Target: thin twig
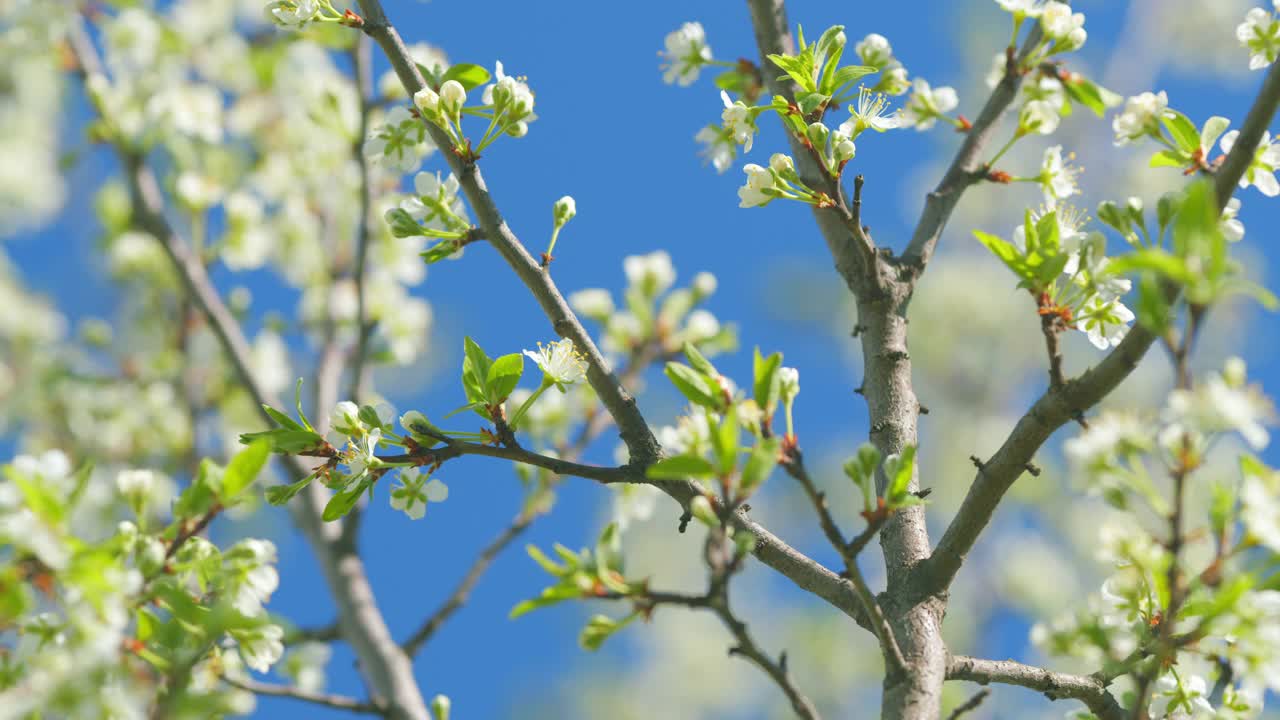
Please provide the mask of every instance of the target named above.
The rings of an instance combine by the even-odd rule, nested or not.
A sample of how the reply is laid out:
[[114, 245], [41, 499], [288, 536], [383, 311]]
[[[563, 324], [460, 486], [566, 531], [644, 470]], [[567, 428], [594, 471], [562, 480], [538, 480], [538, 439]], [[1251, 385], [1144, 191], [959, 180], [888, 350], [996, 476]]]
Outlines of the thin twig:
[[526, 530], [539, 514], [527, 510], [518, 514], [504, 530], [481, 551], [464, 576], [442, 605], [429, 616], [424, 622], [402, 645], [404, 653], [412, 658], [432, 638], [436, 631], [466, 603], [472, 591], [482, 576], [499, 554]]
[[334, 694], [314, 692], [291, 686], [267, 683], [248, 678], [234, 678], [223, 675], [223, 680], [229, 685], [262, 696], [279, 697], [292, 699], [332, 709], [349, 711], [353, 713], [375, 715], [386, 715], [386, 708], [374, 703]]
[[982, 703], [991, 693], [991, 689], [985, 688], [974, 695], [964, 703], [956, 707], [948, 716], [948, 720], [957, 720], [966, 714], [978, 708]]

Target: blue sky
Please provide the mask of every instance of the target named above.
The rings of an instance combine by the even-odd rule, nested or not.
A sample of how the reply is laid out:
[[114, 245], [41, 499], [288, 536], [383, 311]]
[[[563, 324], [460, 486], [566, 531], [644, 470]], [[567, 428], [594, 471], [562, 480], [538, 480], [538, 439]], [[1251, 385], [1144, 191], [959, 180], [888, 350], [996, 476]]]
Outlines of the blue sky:
[[[860, 379], [847, 360], [847, 343], [805, 321], [815, 309], [780, 306], [778, 270], [823, 271], [831, 263], [804, 207], [778, 203], [760, 211], [737, 208], [738, 169], [718, 175], [695, 156], [694, 132], [719, 117], [720, 101], [708, 78], [688, 90], [662, 84], [656, 55], [664, 35], [686, 20], [702, 21], [717, 59], [756, 58], [745, 2], [546, 2], [387, 1], [386, 10], [408, 42], [424, 40], [443, 47], [453, 62], [504, 63], [508, 73], [526, 75], [536, 93], [539, 118], [522, 141], [502, 140], [482, 160], [485, 177], [509, 224], [533, 251], [544, 249], [554, 200], [567, 193], [577, 198], [578, 215], [558, 240], [554, 275], [563, 291], [589, 287], [621, 288], [624, 255], [668, 249], [684, 282], [702, 269], [717, 273], [721, 287], [708, 306], [724, 321], [738, 323], [744, 352], [719, 362], [730, 375], [747, 376], [752, 346], [785, 351], [788, 364], [801, 368], [805, 391], [799, 407], [808, 445], [852, 448], [865, 437], [865, 409], [850, 391]], [[465, 608], [425, 649], [416, 667], [425, 692], [450, 694], [459, 718], [521, 717], [515, 698], [552, 697], [568, 671], [584, 662], [575, 640], [585, 613], [569, 608], [507, 621], [509, 607], [540, 589], [546, 579], [517, 547], [499, 559]], [[366, 519], [361, 540], [379, 602], [396, 635], [402, 638], [445, 598], [481, 546], [500, 530], [519, 507], [519, 488], [510, 469], [497, 461], [466, 459], [450, 463], [439, 475], [451, 485], [450, 499], [416, 524], [380, 505]], [[460, 262], [436, 265], [420, 290], [436, 310], [431, 367], [443, 368], [412, 393], [387, 392], [400, 409], [420, 408], [435, 417], [461, 403], [456, 374], [463, 334], [473, 335], [490, 353], [515, 351], [553, 338], [549, 324], [495, 252], [477, 246]], [[790, 18], [816, 35], [829, 24], [844, 23], [852, 41], [871, 31], [887, 35], [911, 72], [960, 89], [962, 111], [973, 117], [985, 96], [975, 78], [1007, 34], [1007, 19], [990, 0], [920, 3], [833, 3], [804, 0], [789, 3]], [[55, 297], [71, 319], [99, 313], [117, 300], [94, 246], [89, 189], [114, 166], [107, 154], [95, 150], [72, 172], [69, 204], [53, 226], [15, 239], [8, 248], [34, 288]], [[949, 159], [960, 138], [941, 130], [926, 134], [900, 132], [861, 141], [855, 165], [867, 178], [865, 215], [878, 241], [900, 250], [925, 193], [938, 176], [920, 170], [937, 152]], [[304, 543], [280, 533], [282, 586], [270, 606], [304, 624], [327, 624], [334, 616], [321, 577]], [[525, 537], [543, 547], [558, 540], [575, 548], [591, 541], [605, 516], [609, 494], [585, 481], [565, 483], [556, 510]], [[1215, 77], [1164, 72], [1157, 78], [1176, 106], [1199, 122], [1212, 112], [1242, 118], [1260, 73], [1224, 83]], [[1102, 67], [1113, 48], [1129, 3], [1077, 2], [1089, 15], [1085, 66]], [[1274, 316], [1263, 316], [1243, 351], [1255, 376], [1274, 389], [1280, 384], [1280, 364], [1273, 351]], [[1254, 250], [1266, 249], [1278, 212], [1251, 189], [1243, 195]], [[350, 655], [339, 646], [329, 670], [334, 691], [363, 695]], [[263, 700], [258, 718], [346, 717], [285, 701]], [[750, 159], [761, 162], [782, 145], [780, 134], [769, 120]], [[674, 410], [670, 394], [657, 393], [641, 402], [661, 422]], [[271, 510], [234, 532], [262, 532], [285, 519], [281, 510]], [[841, 287], [834, 274], [814, 274], [813, 298], [828, 298]], [[292, 299], [254, 286], [258, 304], [290, 309]], [[942, 243], [973, 245], [966, 228], [954, 224]], [[1068, 121], [1106, 132], [1107, 124], [1080, 114]], [[592, 460], [609, 462], [613, 442], [594, 447]], [[84, 119], [83, 101], [72, 97], [74, 121]], [[1260, 274], [1274, 276], [1278, 254], [1273, 253]], [[1151, 88], [1119, 86], [1112, 89], [1127, 95]], [[1015, 623], [1004, 629], [1022, 638], [1026, 627]], [[661, 506], [674, 525], [677, 511], [669, 504]], [[235, 282], [226, 272], [218, 274], [225, 289]], [[1105, 167], [1106, 158], [1083, 160]]]

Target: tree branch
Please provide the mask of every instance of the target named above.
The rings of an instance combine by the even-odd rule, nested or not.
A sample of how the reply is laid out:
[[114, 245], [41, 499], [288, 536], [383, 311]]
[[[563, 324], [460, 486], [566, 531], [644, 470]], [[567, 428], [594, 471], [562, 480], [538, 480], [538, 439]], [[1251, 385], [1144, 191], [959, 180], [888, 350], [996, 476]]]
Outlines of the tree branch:
[[1051, 700], [1074, 699], [1083, 702], [1091, 712], [1102, 720], [1125, 720], [1126, 713], [1107, 689], [1107, 683], [1097, 675], [1086, 676], [1052, 672], [1041, 668], [1027, 665], [1010, 660], [991, 660], [959, 656], [950, 659], [947, 670], [947, 679], [969, 681], [981, 684], [999, 683], [1019, 686], [1039, 691]]
[[[856, 215], [845, 208], [843, 191], [817, 163], [811, 150], [802, 139], [787, 133], [797, 172], [809, 187], [824, 192], [837, 201], [837, 208], [827, 209], [813, 208], [813, 215], [835, 262], [835, 267], [848, 286], [855, 294], [868, 292], [875, 285], [876, 251], [875, 245], [862, 229], [860, 211]], [[769, 54], [794, 54], [794, 43], [790, 32], [783, 0], [748, 0], [757, 46], [761, 60], [761, 74], [770, 95], [780, 95], [794, 102], [797, 86], [788, 80], [778, 80], [781, 73], [768, 59]]]
[[994, 89], [968, 132], [956, 156], [937, 187], [927, 195], [924, 209], [903, 256], [903, 263], [914, 269], [917, 278], [922, 273], [930, 260], [947, 222], [966, 190], [983, 179], [985, 175], [982, 153], [999, 120], [1016, 98], [1024, 77], [1016, 70], [1037, 46], [1042, 36], [1040, 24], [1033, 21], [1033, 28], [1016, 57], [1010, 52], [1010, 61], [1004, 76]]
[[[560, 336], [571, 340], [586, 361], [588, 381], [615, 420], [634, 463], [643, 466], [653, 463], [660, 455], [660, 447], [632, 397], [609, 370], [598, 348], [569, 307], [550, 276], [528, 252], [505, 222], [486, 186], [478, 166], [473, 162], [466, 161], [457, 153], [447, 134], [431, 123], [424, 123], [428, 132], [455, 174], [477, 217], [481, 229], [491, 245], [499, 252], [536, 299]], [[398, 33], [388, 21], [379, 0], [360, 0], [359, 4], [364, 15], [363, 30], [381, 46], [411, 99], [426, 84]]]
[[289, 698], [332, 709], [343, 710], [359, 714], [386, 715], [386, 709], [372, 702], [362, 701], [345, 696], [323, 693], [310, 692], [297, 687], [261, 682], [248, 677], [238, 678], [223, 676], [223, 680], [229, 685], [262, 696]]
[[[455, 153], [448, 137], [429, 122], [426, 127], [456, 175], [479, 221], [484, 236], [503, 256], [536, 298], [558, 333], [572, 340], [588, 364], [587, 378], [615, 422], [636, 466], [645, 467], [660, 456], [660, 447], [630, 394], [606, 368], [596, 346], [560, 294], [550, 277], [520, 243], [502, 218], [474, 163], [466, 163]], [[740, 512], [733, 517], [737, 527], [753, 534], [757, 541], [754, 553], [761, 561], [785, 575], [800, 587], [821, 597], [853, 618], [860, 616], [858, 603], [848, 582], [793, 548]], [[359, 0], [364, 19], [363, 30], [380, 45], [409, 95], [413, 95], [425, 85], [399, 34], [389, 23], [379, 0]], [[690, 502], [701, 493], [692, 482], [654, 483], [687, 510]], [[823, 213], [821, 222], [839, 225], [839, 219], [834, 213]]]
[[427, 618], [424, 623], [401, 645], [405, 654], [412, 657], [432, 638], [436, 631], [466, 603], [472, 591], [482, 576], [499, 554], [526, 530], [537, 517], [537, 513], [526, 510], [517, 515], [503, 531], [481, 551], [457, 586], [442, 605]]
[[[989, 522], [1003, 496], [1025, 469], [1043, 443], [1062, 425], [1093, 407], [1117, 387], [1135, 368], [1157, 338], [1142, 325], [1136, 325], [1111, 353], [1081, 376], [1045, 393], [1018, 422], [1009, 436], [991, 459], [984, 463], [958, 511], [929, 559], [922, 563], [917, 574], [917, 595], [922, 596], [941, 592], [948, 587], [979, 535]], [[1272, 66], [1246, 119], [1240, 137], [1215, 177], [1219, 209], [1224, 208], [1252, 159], [1280, 103], [1280, 64]], [[1172, 286], [1168, 301], [1176, 299], [1177, 288]]]
[[[359, 659], [361, 669], [376, 694], [387, 704], [387, 716], [399, 720], [426, 720], [428, 714], [409, 662], [392, 640], [358, 556], [337, 546], [342, 524], [321, 522], [321, 514], [326, 501], [324, 488], [313, 482], [302, 495], [303, 502], [290, 504], [291, 513], [319, 559], [327, 583], [339, 609], [344, 634]], [[213, 285], [200, 259], [164, 217], [164, 202], [158, 181], [139, 154], [118, 142], [113, 146], [126, 174], [135, 225], [157, 237], [176, 274], [209, 323], [243, 386], [259, 405], [277, 405], [253, 372], [250, 347], [242, 331]], [[79, 18], [74, 19], [68, 37], [82, 72], [87, 76], [104, 73], [97, 51]], [[295, 458], [283, 463], [294, 480], [303, 477], [310, 471]], [[264, 423], [271, 420], [263, 411]]]

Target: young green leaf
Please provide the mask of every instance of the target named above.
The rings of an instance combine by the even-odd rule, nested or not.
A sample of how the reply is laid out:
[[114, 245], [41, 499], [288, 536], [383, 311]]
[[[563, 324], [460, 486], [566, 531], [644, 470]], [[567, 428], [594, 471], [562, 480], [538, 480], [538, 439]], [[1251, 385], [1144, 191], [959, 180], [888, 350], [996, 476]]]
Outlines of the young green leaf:
[[452, 65], [442, 76], [441, 83], [450, 80], [455, 80], [462, 84], [468, 91], [472, 90], [488, 82], [491, 78], [489, 71], [482, 66], [464, 63]]
[[264, 439], [259, 439], [235, 455], [228, 463], [223, 476], [222, 495], [224, 503], [234, 501], [254, 480], [262, 470], [270, 453], [271, 447], [271, 442]]
[[514, 353], [499, 357], [493, 361], [488, 370], [486, 381], [489, 403], [495, 405], [499, 404], [505, 400], [517, 386], [522, 376], [523, 370], [523, 355], [519, 353]]
[[766, 417], [772, 417], [776, 409], [780, 390], [780, 383], [778, 371], [783, 360], [783, 354], [776, 352], [764, 358], [757, 347], [754, 352], [753, 363], [753, 397], [758, 405], [763, 411]]
[[690, 367], [676, 362], [669, 362], [665, 367], [664, 372], [673, 385], [693, 404], [719, 411], [722, 405], [718, 386], [713, 387], [709, 378]]
[[654, 480], [683, 480], [688, 478], [703, 479], [712, 477], [715, 472], [714, 466], [707, 460], [701, 457], [688, 455], [678, 455], [661, 460], [649, 467], [646, 473], [647, 477]]

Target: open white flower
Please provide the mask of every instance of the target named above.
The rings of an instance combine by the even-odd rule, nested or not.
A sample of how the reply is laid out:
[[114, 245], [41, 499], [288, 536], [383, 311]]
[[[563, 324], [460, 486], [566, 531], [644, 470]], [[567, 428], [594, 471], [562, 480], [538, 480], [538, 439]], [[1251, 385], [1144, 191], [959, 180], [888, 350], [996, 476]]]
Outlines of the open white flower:
[[427, 502], [444, 502], [449, 494], [447, 485], [440, 480], [423, 474], [418, 468], [409, 468], [400, 471], [398, 475], [400, 484], [390, 491], [390, 504], [392, 508], [403, 512], [410, 518], [415, 520], [420, 519], [425, 515]]
[[715, 125], [709, 125], [699, 130], [694, 139], [704, 147], [697, 153], [711, 163], [718, 173], [723, 173], [732, 163], [737, 153], [733, 135], [730, 131]]
[[316, 0], [278, 0], [268, 4], [267, 9], [274, 20], [280, 25], [295, 29], [300, 28], [315, 18], [320, 11], [320, 3]]
[[1105, 299], [1100, 294], [1090, 299], [1081, 311], [1076, 324], [1077, 329], [1086, 333], [1091, 343], [1096, 347], [1103, 350], [1119, 344], [1127, 334], [1131, 323], [1135, 318], [1133, 312], [1117, 299]]
[[746, 184], [739, 188], [740, 207], [746, 208], [764, 206], [774, 199], [774, 195], [770, 195], [765, 191], [774, 189], [775, 183], [774, 174], [768, 169], [755, 164], [749, 164], [742, 167], [747, 176]]
[[580, 380], [585, 376], [586, 368], [585, 362], [571, 340], [563, 339], [544, 345], [539, 342], [537, 351], [523, 350], [524, 354], [536, 363], [543, 372], [545, 380], [560, 386], [570, 385]]
[[675, 281], [676, 273], [669, 254], [665, 251], [659, 250], [649, 254], [628, 256], [624, 258], [623, 267], [629, 286], [637, 288], [648, 297], [654, 297], [668, 289]]
[[1114, 145], [1121, 146], [1155, 132], [1159, 132], [1160, 118], [1168, 106], [1167, 94], [1162, 91], [1158, 93], [1145, 92], [1139, 95], [1128, 98], [1122, 112], [1113, 119], [1113, 130], [1115, 134]]
[[735, 142], [743, 147], [743, 153], [749, 152], [753, 143], [753, 139], [757, 129], [754, 118], [749, 107], [740, 100], [732, 102], [727, 92], [722, 90], [720, 95], [725, 108], [722, 113], [722, 125], [732, 135]]
[[712, 53], [706, 41], [705, 31], [699, 22], [686, 22], [678, 29], [667, 35], [664, 42], [665, 48], [659, 55], [665, 60], [660, 67], [664, 71], [663, 80], [668, 84], [677, 84], [683, 87], [688, 86], [696, 81], [702, 67], [712, 60]]
[[[1239, 186], [1244, 189], [1253, 184], [1266, 197], [1275, 197], [1280, 194], [1280, 182], [1275, 178], [1275, 173], [1280, 167], [1280, 144], [1275, 143], [1269, 132], [1264, 132], [1262, 140], [1249, 167], [1239, 182]], [[1239, 135], [1239, 131], [1233, 130], [1224, 134], [1220, 141], [1220, 147], [1224, 153], [1230, 153]]]
[[363, 433], [364, 425], [359, 419], [359, 407], [352, 401], [339, 401], [330, 413], [330, 429], [345, 435], [359, 435]]
[[931, 88], [928, 82], [922, 78], [917, 77], [913, 82], [913, 92], [907, 103], [900, 111], [899, 119], [902, 127], [914, 127], [919, 131], [928, 130], [934, 126], [938, 118], [954, 109], [958, 106], [958, 97], [955, 90], [950, 87]]
[[1077, 177], [1082, 171], [1068, 161], [1074, 158], [1074, 154], [1069, 155], [1065, 161], [1062, 154], [1062, 146], [1058, 145], [1046, 149], [1038, 179], [1044, 193], [1046, 206], [1051, 209], [1057, 206], [1058, 202], [1080, 192], [1077, 183]]
[[1280, 553], [1280, 490], [1275, 481], [1280, 478], [1271, 477], [1271, 483], [1267, 479], [1250, 474], [1244, 477], [1240, 490], [1241, 518], [1246, 529], [1259, 543], [1275, 552]]
[[880, 133], [900, 126], [900, 119], [896, 113], [889, 112], [889, 104], [884, 94], [871, 92], [865, 88], [860, 88], [857, 106], [848, 106], [852, 117], [839, 126], [840, 132], [854, 140], [867, 128]]
[[1073, 13], [1070, 5], [1052, 0], [1044, 5], [1040, 15], [1040, 23], [1046, 37], [1065, 44], [1069, 49], [1076, 49], [1083, 45], [1087, 36], [1083, 27], [1085, 19], [1084, 13]]
[[246, 666], [263, 673], [268, 672], [273, 664], [277, 662], [283, 654], [283, 631], [280, 626], [268, 624], [255, 628], [231, 633], [237, 642], [241, 656]]
[[1245, 228], [1243, 224], [1238, 218], [1241, 202], [1239, 198], [1234, 197], [1229, 200], [1222, 213], [1219, 226], [1229, 242], [1237, 242], [1244, 238]]
[[1045, 100], [1031, 100], [1024, 104], [1020, 112], [1018, 131], [1021, 134], [1035, 133], [1043, 135], [1049, 135], [1056, 131], [1061, 121], [1058, 107]]
[[1042, 11], [1041, 0], [996, 0], [997, 4], [1006, 11], [1012, 13], [1016, 16], [1027, 17], [1039, 17]]
[[1275, 421], [1275, 411], [1270, 401], [1258, 388], [1245, 385], [1242, 378], [1228, 378], [1222, 375], [1214, 375], [1191, 390], [1175, 390], [1170, 394], [1164, 416], [1170, 436], [1192, 433], [1238, 432], [1255, 451], [1266, 447], [1269, 442], [1269, 433], [1265, 426]]
[[1255, 8], [1248, 11], [1243, 22], [1236, 28], [1236, 37], [1241, 44], [1250, 51], [1250, 70], [1262, 69], [1272, 64], [1280, 53], [1280, 22], [1275, 15], [1261, 8]]

